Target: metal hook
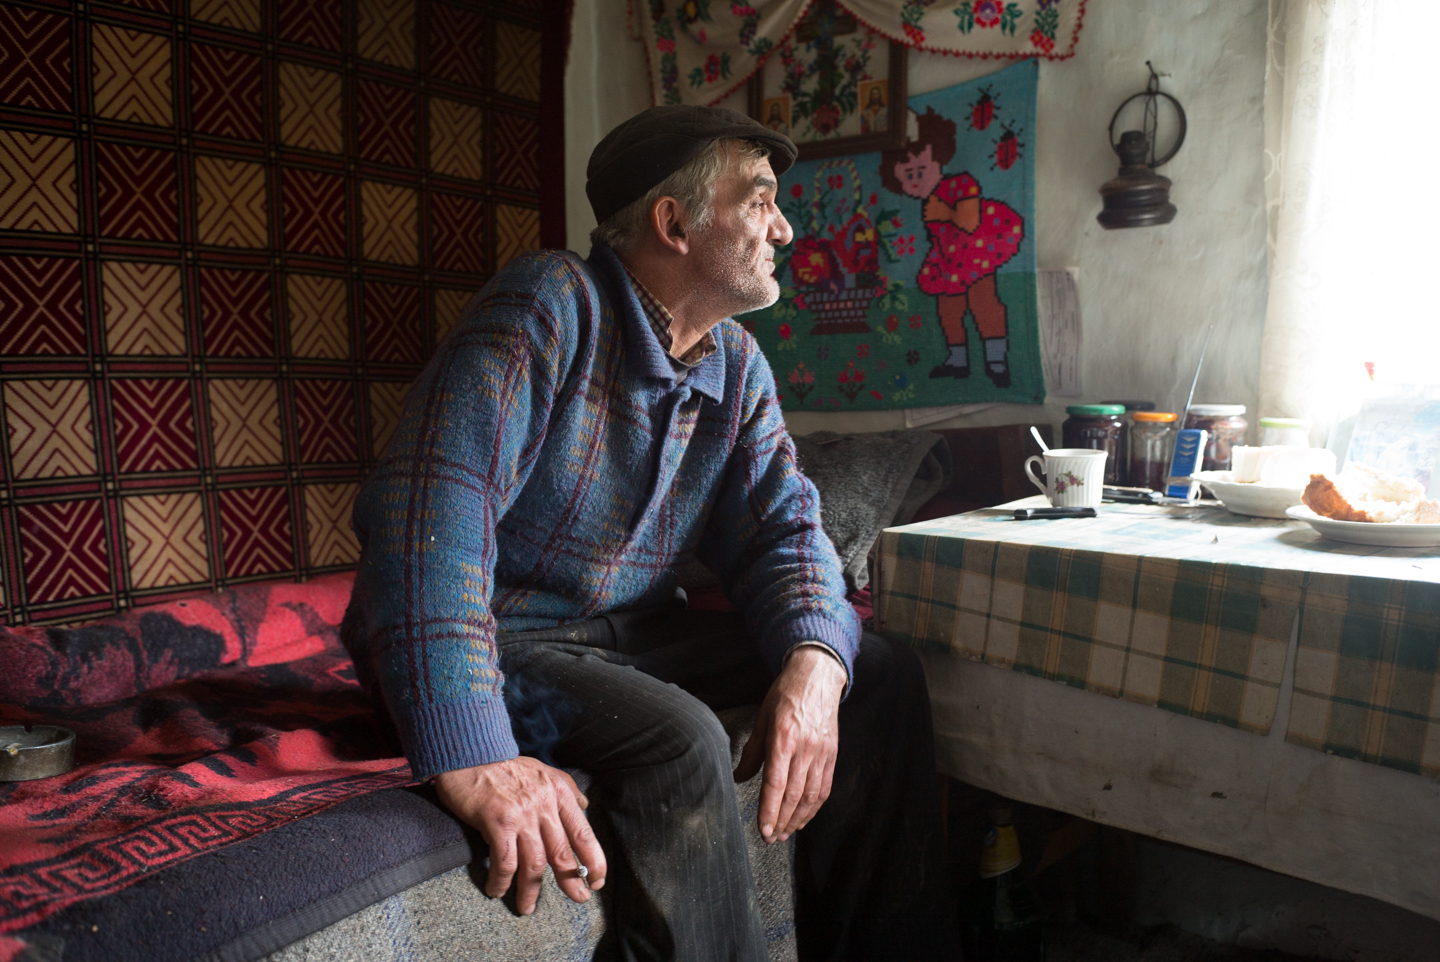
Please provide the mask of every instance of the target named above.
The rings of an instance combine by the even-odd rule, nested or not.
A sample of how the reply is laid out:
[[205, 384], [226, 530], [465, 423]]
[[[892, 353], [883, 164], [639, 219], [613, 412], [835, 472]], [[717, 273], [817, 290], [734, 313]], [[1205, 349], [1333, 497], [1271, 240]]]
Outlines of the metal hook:
[[[1145, 90], [1124, 100], [1112, 116], [1109, 127], [1109, 138], [1113, 150], [1119, 153], [1114, 136], [1115, 125], [1126, 106], [1135, 100], [1145, 98], [1144, 113], [1141, 128], [1149, 143], [1150, 155], [1146, 165], [1152, 169], [1162, 166], [1177, 154], [1184, 142], [1188, 127], [1186, 115], [1178, 100], [1169, 94], [1159, 90], [1159, 76], [1148, 59], [1146, 65], [1150, 73]], [[1157, 158], [1158, 138], [1158, 98], [1163, 98], [1170, 102], [1177, 115], [1178, 130], [1175, 143], [1165, 155]]]

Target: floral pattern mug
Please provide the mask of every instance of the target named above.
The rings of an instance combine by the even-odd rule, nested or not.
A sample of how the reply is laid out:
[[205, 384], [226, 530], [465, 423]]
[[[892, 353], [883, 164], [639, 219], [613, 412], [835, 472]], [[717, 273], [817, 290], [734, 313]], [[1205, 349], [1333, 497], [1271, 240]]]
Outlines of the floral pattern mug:
[[1025, 462], [1025, 474], [1046, 496], [1053, 507], [1087, 507], [1098, 508], [1102, 499], [1106, 453], [1102, 450], [1061, 448], [1048, 450], [1043, 456], [1044, 481], [1031, 468], [1042, 466], [1042, 456], [1031, 455]]

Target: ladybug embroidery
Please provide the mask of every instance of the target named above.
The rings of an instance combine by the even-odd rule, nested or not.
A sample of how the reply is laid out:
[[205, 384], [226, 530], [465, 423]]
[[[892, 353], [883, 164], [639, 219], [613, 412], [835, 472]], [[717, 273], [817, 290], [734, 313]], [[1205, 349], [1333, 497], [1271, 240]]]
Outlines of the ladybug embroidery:
[[1014, 131], [1007, 127], [996, 142], [995, 162], [992, 168], [997, 167], [1002, 170], [1008, 170], [1020, 159], [1022, 145]]
[[990, 87], [981, 89], [981, 95], [978, 101], [971, 106], [971, 120], [974, 130], [985, 130], [994, 119], [995, 105]]

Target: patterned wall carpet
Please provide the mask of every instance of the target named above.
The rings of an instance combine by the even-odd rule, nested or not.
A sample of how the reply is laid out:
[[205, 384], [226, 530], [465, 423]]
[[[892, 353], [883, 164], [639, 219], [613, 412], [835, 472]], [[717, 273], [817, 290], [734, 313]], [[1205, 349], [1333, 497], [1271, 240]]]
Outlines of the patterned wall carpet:
[[0, 414], [5, 426], [0, 484], [0, 603], [9, 624], [75, 622], [134, 605], [251, 580], [307, 575], [351, 566], [357, 554], [348, 514], [358, 484], [393, 430], [404, 390], [472, 293], [508, 258], [556, 238], [549, 227], [563, 222], [563, 196], [539, 194], [560, 125], [565, 13], [559, 4], [462, 0], [55, 0], [0, 0]]

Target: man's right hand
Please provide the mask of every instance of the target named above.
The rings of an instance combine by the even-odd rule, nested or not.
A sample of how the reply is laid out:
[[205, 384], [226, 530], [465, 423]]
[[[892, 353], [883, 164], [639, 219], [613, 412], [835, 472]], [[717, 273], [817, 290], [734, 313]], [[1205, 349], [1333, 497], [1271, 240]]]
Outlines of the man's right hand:
[[[591, 892], [604, 886], [606, 859], [582, 811], [589, 805], [573, 779], [565, 772], [523, 755], [515, 759], [446, 772], [435, 777], [439, 800], [453, 814], [482, 833], [490, 848], [490, 866], [484, 892], [493, 899], [503, 896], [515, 881], [518, 910], [526, 916], [534, 911], [545, 866], [552, 865], [559, 887], [572, 901], [587, 902]], [[588, 868], [588, 879], [580, 878], [576, 858]]]

